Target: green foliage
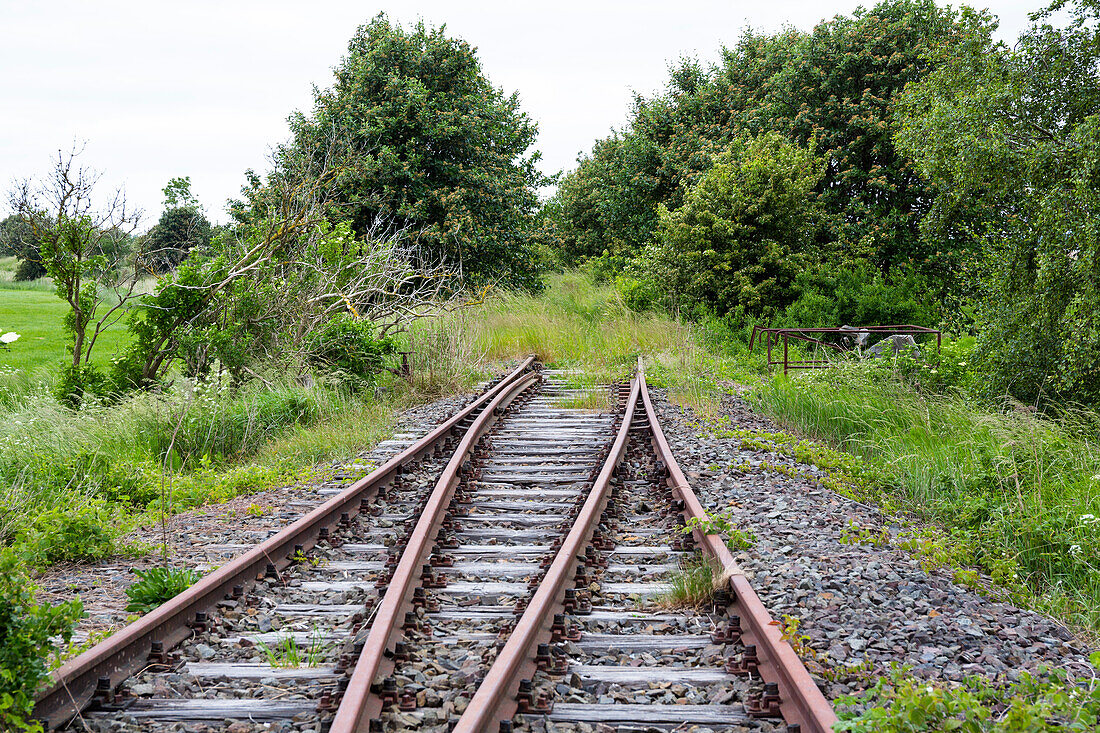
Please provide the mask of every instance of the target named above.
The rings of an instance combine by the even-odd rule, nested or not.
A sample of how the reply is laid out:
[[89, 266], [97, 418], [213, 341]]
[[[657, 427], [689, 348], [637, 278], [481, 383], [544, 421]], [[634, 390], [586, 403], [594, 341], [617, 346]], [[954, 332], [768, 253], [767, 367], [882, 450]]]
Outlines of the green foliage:
[[862, 695], [841, 697], [838, 701], [838, 714], [841, 720], [833, 730], [857, 733], [915, 733], [921, 731], [958, 731], [962, 733], [1007, 733], [1027, 731], [1094, 731], [1100, 723], [1100, 686], [1094, 681], [1072, 681], [1063, 669], [1044, 669], [1038, 676], [1022, 671], [1018, 682], [997, 684], [980, 677], [972, 677], [955, 686], [913, 678], [896, 667], [888, 676], [880, 678], [874, 687]]
[[782, 321], [793, 326], [808, 327], [833, 327], [846, 324], [864, 326], [908, 324], [930, 326], [937, 325], [926, 280], [907, 267], [895, 267], [891, 275], [886, 275], [868, 263], [856, 261], [848, 265], [821, 264], [801, 270], [794, 278], [793, 288], [799, 295], [786, 309]]
[[935, 72], [900, 98], [897, 143], [938, 187], [934, 222], [952, 217], [962, 205], [977, 210], [965, 218], [966, 234], [990, 253], [991, 272], [986, 283], [978, 357], [988, 397], [1007, 394], [1032, 403], [1052, 398], [1093, 404], [1100, 401], [1100, 328], [1095, 320], [1100, 308], [1096, 263], [1100, 257], [1100, 230], [1097, 226], [1100, 198], [1100, 36], [1095, 2], [1064, 3], [1071, 9], [1069, 23], [1055, 28], [1043, 12], [1012, 48], [992, 40], [993, 25], [986, 17], [969, 16], [963, 45], [951, 55], [943, 56]]
[[54, 393], [59, 401], [73, 408], [77, 408], [85, 402], [87, 396], [92, 395], [99, 398], [104, 398], [109, 396], [112, 390], [111, 382], [99, 367], [91, 364], [83, 364], [77, 365], [67, 364], [62, 366], [61, 377], [55, 386]]
[[756, 538], [753, 532], [739, 528], [730, 515], [721, 513], [709, 514], [702, 521], [697, 517], [691, 517], [680, 531], [685, 534], [690, 534], [693, 530], [698, 529], [705, 534], [717, 534], [726, 536], [726, 543], [731, 549], [740, 550], [749, 549], [755, 545]]
[[54, 508], [38, 514], [29, 528], [18, 538], [16, 544], [20, 553], [28, 563], [40, 567], [63, 561], [94, 562], [110, 556], [116, 552], [116, 539], [125, 529], [125, 524], [119, 521], [119, 512], [102, 500], [89, 500], [80, 505]]
[[316, 667], [325, 660], [333, 645], [324, 641], [323, 633], [315, 626], [311, 633], [308, 647], [300, 647], [293, 637], [287, 636], [279, 638], [273, 647], [259, 641], [257, 647], [270, 667], [277, 668]]
[[1017, 406], [996, 413], [949, 389], [946, 395], [915, 389], [881, 367], [863, 364], [836, 367], [792, 381], [779, 377], [761, 387], [759, 403], [773, 418], [805, 435], [856, 454], [876, 478], [862, 483], [839, 484], [839, 490], [859, 500], [881, 503], [890, 510], [906, 510], [945, 527], [943, 537], [921, 534], [900, 540], [936, 564], [973, 565], [984, 569], [1019, 602], [1024, 601], [1023, 582], [1036, 596], [1028, 602], [1091, 629], [1100, 626], [1100, 579], [1094, 561], [1100, 554], [1100, 457], [1095, 448], [1096, 415], [1066, 412], [1056, 420]]
[[353, 384], [367, 381], [382, 369], [385, 356], [394, 353], [395, 347], [392, 339], [378, 338], [373, 323], [342, 314], [327, 321], [310, 335], [311, 342], [309, 352], [311, 363], [327, 371], [340, 373], [349, 377]]
[[735, 310], [749, 315], [774, 314], [794, 300], [793, 284], [796, 273], [806, 265], [820, 224], [812, 193], [822, 174], [822, 161], [807, 149], [797, 147], [775, 132], [758, 137], [735, 141], [685, 195], [683, 205], [674, 211], [661, 207], [656, 243], [645, 250], [634, 269], [636, 276], [649, 282], [652, 290], [667, 293], [667, 302], [676, 310], [706, 309], [723, 315]]
[[850, 519], [847, 526], [841, 533], [839, 540], [841, 544], [856, 545], [869, 545], [875, 547], [889, 547], [891, 543], [888, 531], [884, 527], [876, 531], [868, 527], [863, 527]]
[[130, 601], [125, 610], [142, 614], [148, 613], [181, 593], [199, 580], [201, 574], [188, 568], [177, 568], [162, 566], [143, 571], [134, 569], [134, 573], [139, 579], [126, 588], [126, 594]]
[[[535, 188], [543, 182], [535, 167], [538, 154], [527, 154], [535, 139], [537, 127], [520, 109], [518, 94], [506, 95], [486, 78], [472, 47], [463, 41], [447, 37], [444, 28], [428, 28], [422, 22], [407, 30], [380, 15], [358, 29], [348, 46], [348, 53], [335, 70], [335, 86], [316, 92], [313, 115], [294, 114], [291, 119], [293, 143], [277, 152], [277, 166], [293, 154], [321, 155], [335, 135], [347, 148], [337, 161], [336, 196], [332, 207], [364, 238], [378, 226], [408, 226], [429, 253], [429, 259], [444, 260], [456, 275], [463, 275], [475, 282], [496, 282], [536, 289], [538, 260], [534, 231]], [[253, 212], [264, 207], [263, 192], [258, 186], [247, 192]]]
[[191, 250], [209, 247], [213, 236], [213, 227], [200, 209], [189, 207], [169, 208], [163, 212], [158, 222], [139, 241], [138, 266], [151, 273], [162, 274], [178, 266], [187, 257]]
[[48, 678], [47, 659], [52, 649], [51, 638], [59, 635], [66, 643], [71, 636], [73, 626], [83, 613], [79, 599], [52, 606], [36, 603], [34, 586], [24, 573], [14, 552], [0, 547], [0, 729], [16, 731], [42, 731], [39, 723], [30, 720], [36, 691]]
[[0, 256], [14, 256], [19, 260], [14, 275], [14, 281], [28, 281], [35, 280], [46, 275], [46, 271], [41, 262], [38, 242], [32, 226], [18, 215], [12, 214], [0, 222]]
[[914, 165], [896, 149], [893, 139], [897, 126], [892, 103], [906, 84], [924, 78], [939, 60], [934, 52], [949, 52], [963, 41], [963, 15], [924, 0], [886, 0], [873, 8], [819, 23], [809, 34], [788, 28], [773, 35], [746, 32], [735, 47], [723, 49], [721, 61], [709, 67], [687, 59], [673, 66], [665, 93], [649, 98], [636, 97], [628, 128], [597, 143], [576, 169], [564, 177], [547, 215], [560, 256], [568, 264], [607, 253], [628, 258], [648, 243], [659, 227], [658, 205], [674, 212], [720, 152], [740, 138], [778, 132], [802, 147], [815, 149], [828, 163], [815, 189], [830, 227], [826, 240], [842, 242], [846, 259], [863, 260], [887, 274], [898, 264], [910, 264], [919, 272], [945, 280], [945, 291], [966, 281], [952, 275], [973, 249], [973, 241], [944, 226], [934, 236], [923, 236], [919, 228], [935, 189], [920, 178]]

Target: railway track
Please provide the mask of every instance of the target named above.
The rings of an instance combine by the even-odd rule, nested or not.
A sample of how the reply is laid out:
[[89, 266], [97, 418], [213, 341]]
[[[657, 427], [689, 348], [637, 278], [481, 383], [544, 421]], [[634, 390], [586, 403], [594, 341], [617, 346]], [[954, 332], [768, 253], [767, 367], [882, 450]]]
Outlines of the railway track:
[[[431, 433], [278, 534], [215, 571], [183, 594], [61, 667], [34, 710], [47, 727], [109, 731], [218, 729], [355, 732], [388, 731], [825, 731], [836, 717], [774, 625], [720, 538], [690, 524], [706, 515], [676, 463], [655, 416], [641, 368], [630, 384], [609, 387], [608, 408], [600, 412], [562, 408], [562, 398], [576, 395], [558, 372], [542, 370], [531, 356]], [[698, 609], [661, 606], [670, 576], [700, 558], [713, 569], [715, 590]]]

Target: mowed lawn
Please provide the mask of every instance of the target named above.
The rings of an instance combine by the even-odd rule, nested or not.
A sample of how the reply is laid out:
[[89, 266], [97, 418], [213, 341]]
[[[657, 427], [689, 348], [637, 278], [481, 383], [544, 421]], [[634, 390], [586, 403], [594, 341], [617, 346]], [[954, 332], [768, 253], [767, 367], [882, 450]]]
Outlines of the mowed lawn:
[[[69, 307], [52, 290], [32, 289], [7, 289], [0, 281], [0, 333], [17, 332], [21, 338], [5, 348], [0, 345], [0, 368], [6, 367], [17, 370], [24, 370], [29, 374], [41, 367], [54, 368], [71, 359], [66, 347], [69, 341], [62, 322]], [[93, 350], [93, 363], [104, 367], [130, 342], [130, 336], [123, 322], [115, 325], [99, 336]]]

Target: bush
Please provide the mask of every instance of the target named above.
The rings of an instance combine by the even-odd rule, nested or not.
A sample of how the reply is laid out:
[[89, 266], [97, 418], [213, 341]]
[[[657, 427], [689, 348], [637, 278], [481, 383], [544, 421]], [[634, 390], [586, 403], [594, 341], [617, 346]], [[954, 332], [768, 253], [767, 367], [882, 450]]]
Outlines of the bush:
[[798, 294], [797, 299], [786, 308], [784, 320], [791, 326], [820, 327], [847, 325], [869, 326], [905, 324], [935, 326], [936, 320], [931, 307], [924, 302], [928, 289], [923, 279], [911, 270], [899, 268], [888, 278], [869, 263], [861, 260], [839, 266], [825, 266], [802, 271], [795, 278], [794, 287]]
[[97, 561], [112, 555], [116, 550], [115, 541], [124, 530], [118, 511], [99, 499], [78, 506], [52, 509], [39, 515], [18, 543], [27, 560], [34, 565], [43, 566], [62, 561]]
[[152, 568], [146, 571], [134, 570], [139, 579], [125, 590], [130, 600], [125, 610], [144, 614], [177, 596], [199, 580], [200, 574], [188, 568], [174, 568], [165, 566]]
[[78, 366], [68, 364], [62, 368], [62, 376], [55, 389], [55, 395], [60, 402], [74, 409], [78, 408], [85, 402], [86, 395], [93, 395], [99, 398], [105, 398], [112, 392], [111, 383], [98, 367], [88, 364], [82, 364]]
[[365, 319], [357, 319], [344, 313], [330, 319], [319, 329], [312, 333], [309, 359], [313, 365], [329, 371], [339, 371], [365, 381], [382, 370], [385, 356], [394, 353], [395, 347], [390, 339], [376, 337], [374, 325]]
[[683, 205], [673, 212], [661, 206], [656, 241], [645, 249], [631, 267], [632, 273], [651, 284], [654, 292], [667, 293], [671, 309], [689, 312], [701, 305], [722, 316], [741, 307], [749, 316], [777, 314], [795, 299], [794, 276], [808, 264], [811, 251], [820, 246], [822, 218], [813, 190], [823, 175], [824, 162], [810, 150], [798, 146], [777, 133], [734, 141], [697, 183], [685, 193]]
[[16, 554], [9, 549], [0, 549], [0, 730], [41, 731], [40, 724], [27, 720], [33, 710], [35, 692], [48, 677], [47, 657], [52, 650], [51, 637], [60, 636], [66, 643], [70, 639], [73, 626], [83, 613], [79, 599], [52, 606], [39, 605], [35, 600], [35, 587], [23, 572]]

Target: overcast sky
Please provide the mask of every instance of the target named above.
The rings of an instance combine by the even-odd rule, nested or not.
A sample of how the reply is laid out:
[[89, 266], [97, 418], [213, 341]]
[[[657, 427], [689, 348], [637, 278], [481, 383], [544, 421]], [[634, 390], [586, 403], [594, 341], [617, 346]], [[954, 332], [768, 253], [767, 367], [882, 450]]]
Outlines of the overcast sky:
[[[154, 223], [161, 209], [161, 190], [171, 176], [191, 176], [194, 191], [215, 221], [225, 221], [224, 202], [238, 193], [245, 169], [265, 170], [269, 146], [286, 138], [288, 113], [311, 106], [311, 85], [330, 86], [332, 67], [338, 63], [355, 28], [381, 11], [405, 25], [421, 19], [432, 25], [441, 24], [476, 47], [488, 78], [507, 92], [519, 91], [524, 109], [539, 123], [544, 172], [572, 168], [578, 154], [625, 120], [633, 89], [648, 94], [664, 86], [668, 62], [687, 55], [710, 61], [722, 45], [733, 45], [746, 25], [767, 32], [788, 24], [807, 30], [823, 18], [851, 12], [859, 2], [782, 0], [745, 3], [686, 0], [542, 3], [467, 1], [352, 2], [208, 1], [74, 2], [0, 0], [0, 215], [8, 214], [7, 195], [12, 180], [46, 173], [58, 148], [86, 140], [83, 162], [104, 173], [103, 186], [124, 185], [128, 198], [146, 211], [145, 227]], [[990, 8], [1001, 18], [1001, 37], [1013, 39], [1042, 0], [999, 0]]]

